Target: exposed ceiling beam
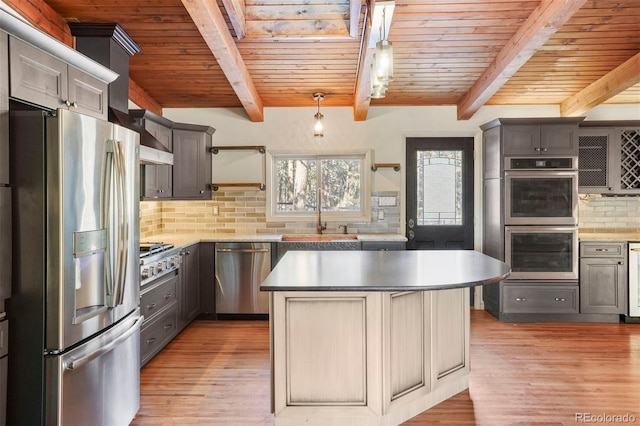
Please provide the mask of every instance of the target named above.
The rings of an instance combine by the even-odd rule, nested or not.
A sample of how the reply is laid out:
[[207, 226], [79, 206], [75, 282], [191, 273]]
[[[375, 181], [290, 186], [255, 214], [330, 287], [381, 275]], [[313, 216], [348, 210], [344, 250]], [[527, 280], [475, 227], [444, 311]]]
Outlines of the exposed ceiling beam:
[[373, 59], [375, 48], [369, 48], [370, 40], [372, 36], [371, 26], [375, 0], [371, 0], [368, 2], [363, 31], [363, 37], [360, 44], [360, 48], [357, 73], [354, 94], [354, 99], [353, 112], [355, 121], [365, 121], [367, 116], [371, 100], [371, 74]]
[[350, 0], [350, 36], [353, 38], [357, 38], [358, 36], [359, 25], [361, 8], [362, 8], [363, 0]]
[[470, 89], [457, 104], [457, 115], [459, 120], [466, 120], [472, 117], [548, 40], [578, 9], [583, 6], [586, 0], [543, 0], [539, 6], [534, 10], [526, 21], [518, 30]]
[[149, 94], [134, 81], [131, 79], [129, 79], [129, 89], [128, 96], [131, 101], [136, 104], [139, 108], [148, 110], [153, 112], [161, 116], [163, 111], [162, 106], [155, 101]]
[[246, 35], [245, 0], [222, 0], [226, 11], [236, 35], [237, 40], [243, 39]]
[[263, 122], [264, 118], [262, 101], [256, 89], [245, 64], [230, 34], [223, 16], [215, 0], [182, 0], [182, 2], [217, 61], [243, 106], [250, 119], [255, 122]]
[[560, 106], [560, 115], [569, 117], [581, 115], [596, 106], [627, 89], [640, 82], [640, 53], [638, 53], [610, 72], [574, 95], [562, 102]]

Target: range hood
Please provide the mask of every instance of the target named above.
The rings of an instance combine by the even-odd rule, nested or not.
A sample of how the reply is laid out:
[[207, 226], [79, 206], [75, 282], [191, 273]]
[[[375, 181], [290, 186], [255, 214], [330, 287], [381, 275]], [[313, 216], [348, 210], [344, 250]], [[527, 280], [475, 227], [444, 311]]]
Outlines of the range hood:
[[76, 50], [119, 74], [118, 78], [109, 85], [108, 110], [109, 121], [133, 130], [140, 134], [140, 164], [158, 164], [173, 165], [173, 153], [130, 116], [128, 107], [129, 97], [129, 57], [141, 51], [139, 47], [118, 24], [86, 23], [69, 23], [72, 34], [76, 39]]

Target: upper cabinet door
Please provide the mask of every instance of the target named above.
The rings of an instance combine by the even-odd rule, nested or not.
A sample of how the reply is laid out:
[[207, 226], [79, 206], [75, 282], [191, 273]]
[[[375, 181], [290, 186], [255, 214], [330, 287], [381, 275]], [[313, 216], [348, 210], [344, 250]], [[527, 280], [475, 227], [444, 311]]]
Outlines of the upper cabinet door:
[[173, 136], [174, 142], [173, 190], [173, 198], [207, 199], [211, 198], [211, 185], [212, 175], [211, 154], [208, 149], [212, 146], [212, 140], [211, 135], [205, 132], [188, 130], [174, 130]]
[[532, 155], [540, 155], [540, 125], [505, 125], [503, 128], [503, 147], [505, 156]]
[[575, 124], [545, 124], [540, 126], [540, 155], [549, 155], [578, 156], [578, 126]]
[[108, 85], [96, 78], [72, 66], [68, 66], [68, 89], [69, 109], [81, 113], [106, 120], [108, 116]]
[[31, 103], [53, 109], [64, 107], [68, 91], [67, 82], [67, 64], [47, 53], [11, 36], [9, 40], [10, 60], [10, 94], [13, 98], [25, 100]]

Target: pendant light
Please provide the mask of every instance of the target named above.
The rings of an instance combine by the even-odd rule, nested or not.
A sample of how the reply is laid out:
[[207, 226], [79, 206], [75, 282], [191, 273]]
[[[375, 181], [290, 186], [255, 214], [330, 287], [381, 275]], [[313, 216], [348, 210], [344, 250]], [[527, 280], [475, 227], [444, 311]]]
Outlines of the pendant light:
[[375, 48], [370, 76], [371, 86], [371, 98], [377, 99], [385, 97], [389, 84], [393, 79], [393, 45], [388, 41], [387, 36], [395, 6], [395, 1], [381, 1], [375, 3], [372, 20], [372, 28], [378, 28], [378, 36], [371, 37], [369, 41], [369, 48]]
[[313, 93], [313, 99], [317, 101], [317, 112], [314, 116], [314, 137], [320, 138], [323, 137], [323, 116], [320, 112], [320, 102], [324, 100], [325, 96], [324, 93]]
[[387, 40], [386, 27], [386, 7], [383, 7], [382, 12], [382, 23], [380, 29], [381, 33], [381, 39], [376, 43], [375, 60], [375, 70], [377, 79], [384, 84], [387, 84], [393, 80], [393, 48], [392, 43]]

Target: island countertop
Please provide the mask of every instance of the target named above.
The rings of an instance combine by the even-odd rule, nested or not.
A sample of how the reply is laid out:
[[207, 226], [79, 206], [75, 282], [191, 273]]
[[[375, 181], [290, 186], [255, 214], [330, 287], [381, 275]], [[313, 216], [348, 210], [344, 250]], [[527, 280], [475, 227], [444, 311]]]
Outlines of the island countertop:
[[469, 250], [426, 251], [418, 250], [409, 251], [288, 251], [261, 285], [261, 291], [406, 291], [451, 289], [496, 283], [508, 277], [510, 270], [509, 265], [478, 252]]

